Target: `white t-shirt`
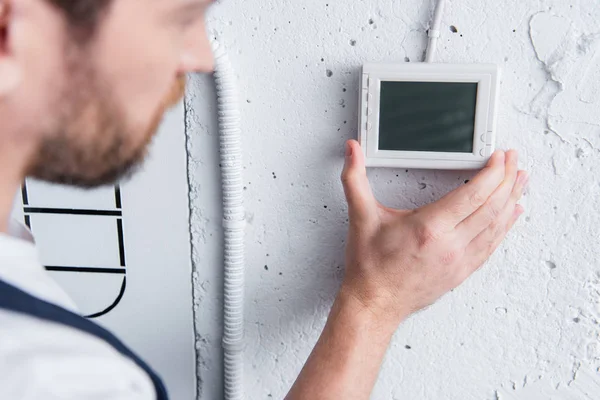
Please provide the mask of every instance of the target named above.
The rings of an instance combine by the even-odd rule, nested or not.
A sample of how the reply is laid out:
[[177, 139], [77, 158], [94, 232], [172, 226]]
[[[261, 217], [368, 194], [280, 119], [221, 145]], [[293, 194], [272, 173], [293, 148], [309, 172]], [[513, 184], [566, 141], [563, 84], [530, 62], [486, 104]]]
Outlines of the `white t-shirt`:
[[[148, 375], [131, 360], [123, 356], [107, 343], [100, 339], [71, 327], [0, 309], [0, 399], [17, 400], [154, 400], [156, 396], [155, 389]], [[77, 313], [77, 307], [66, 294], [49, 276], [39, 261], [38, 255], [30, 233], [21, 225], [12, 223], [9, 229], [10, 235], [0, 234], [0, 279], [35, 297]]]

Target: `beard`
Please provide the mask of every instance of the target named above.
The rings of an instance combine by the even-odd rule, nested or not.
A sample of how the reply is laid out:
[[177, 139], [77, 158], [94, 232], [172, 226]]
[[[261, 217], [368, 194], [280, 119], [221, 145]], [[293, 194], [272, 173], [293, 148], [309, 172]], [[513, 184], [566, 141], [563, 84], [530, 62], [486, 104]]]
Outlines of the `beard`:
[[92, 188], [112, 183], [132, 175], [143, 162], [147, 154], [149, 146], [158, 129], [165, 112], [179, 101], [184, 95], [186, 79], [184, 75], [177, 78], [153, 115], [147, 126], [135, 128], [129, 125], [123, 110], [118, 107], [118, 103], [109, 86], [100, 79], [94, 70], [81, 61], [77, 63], [71, 62], [69, 77], [70, 84], [59, 97], [57, 113], [58, 117], [49, 132], [42, 132], [40, 142], [28, 168], [28, 176], [49, 182], [87, 188]]

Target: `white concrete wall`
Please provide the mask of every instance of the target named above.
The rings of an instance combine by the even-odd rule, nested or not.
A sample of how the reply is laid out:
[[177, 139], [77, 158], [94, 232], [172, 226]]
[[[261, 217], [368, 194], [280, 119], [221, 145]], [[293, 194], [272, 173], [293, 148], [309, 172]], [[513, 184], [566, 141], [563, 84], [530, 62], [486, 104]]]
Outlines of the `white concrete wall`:
[[[597, 0], [450, 0], [444, 17], [439, 61], [463, 63], [490, 62], [503, 66], [498, 145], [521, 150], [522, 163], [533, 175], [524, 204], [528, 211], [499, 250], [481, 271], [430, 309], [412, 317], [397, 330], [372, 399], [501, 399], [500, 390], [516, 393], [541, 378], [559, 388], [576, 379], [579, 368], [595, 370], [600, 367], [599, 316], [600, 286], [600, 183], [597, 173], [600, 163], [600, 6]], [[359, 68], [365, 62], [418, 62], [423, 56], [433, 0], [323, 0], [301, 1], [249, 0], [218, 2], [210, 14], [209, 29], [226, 46], [238, 76], [244, 132], [247, 221], [247, 309], [246, 390], [249, 399], [282, 398], [299, 371], [319, 335], [343, 273], [343, 252], [346, 227], [346, 208], [339, 179], [344, 140], [356, 137]], [[221, 215], [214, 90], [210, 77], [195, 77], [188, 94], [186, 119], [189, 143], [196, 302], [200, 399], [221, 399]], [[413, 207], [435, 200], [470, 177], [468, 173], [374, 169], [369, 174], [376, 195], [386, 206]]]

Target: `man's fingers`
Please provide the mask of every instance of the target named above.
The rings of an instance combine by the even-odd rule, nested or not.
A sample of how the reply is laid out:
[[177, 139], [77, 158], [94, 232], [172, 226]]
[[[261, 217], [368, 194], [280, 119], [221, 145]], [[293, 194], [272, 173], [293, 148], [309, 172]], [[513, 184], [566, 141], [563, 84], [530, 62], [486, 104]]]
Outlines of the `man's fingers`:
[[[482, 232], [467, 246], [466, 253], [472, 261], [471, 266], [471, 270], [467, 271], [468, 275], [481, 266], [497, 248], [505, 237], [524, 210], [522, 206], [515, 203], [521, 198], [523, 191], [527, 184], [527, 174], [521, 171], [517, 179], [518, 182], [512, 192], [509, 200], [499, 217]], [[521, 178], [523, 175], [525, 179]]]
[[[521, 215], [523, 214], [524, 210], [521, 205], [516, 205], [512, 210], [509, 217], [502, 230], [496, 232], [496, 235], [490, 235], [490, 237], [482, 240], [483, 243], [476, 244], [472, 242], [474, 248], [478, 248], [478, 253], [473, 254], [473, 261], [470, 265], [471, 269], [468, 271], [469, 275], [476, 271], [480, 266], [484, 264], [489, 257], [493, 254], [500, 245]], [[470, 249], [466, 250], [470, 252]]]
[[439, 218], [449, 228], [454, 228], [461, 222], [482, 206], [496, 189], [503, 181], [505, 174], [505, 153], [502, 151], [496, 151], [490, 159], [486, 167], [481, 171], [470, 182], [450, 193], [438, 201], [421, 208], [422, 212], [429, 215], [434, 218]]
[[346, 143], [346, 150], [345, 163], [341, 178], [349, 209], [349, 215], [351, 222], [367, 222], [377, 217], [377, 203], [373, 195], [368, 181], [364, 159], [364, 155], [358, 142], [354, 140], [351, 140]]
[[[516, 151], [512, 150], [506, 153], [505, 162], [505, 174], [504, 179], [500, 185], [480, 208], [456, 226], [457, 232], [457, 236], [463, 240], [465, 244], [469, 243], [478, 235], [499, 217], [508, 202], [515, 185], [523, 183], [517, 182], [518, 168], [518, 155]], [[526, 177], [523, 172], [522, 179]]]

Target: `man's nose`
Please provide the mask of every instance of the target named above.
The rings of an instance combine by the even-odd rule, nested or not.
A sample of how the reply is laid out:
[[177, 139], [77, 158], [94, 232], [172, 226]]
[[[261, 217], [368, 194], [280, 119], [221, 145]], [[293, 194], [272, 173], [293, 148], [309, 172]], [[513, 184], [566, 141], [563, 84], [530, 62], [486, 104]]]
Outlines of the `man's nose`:
[[192, 72], [209, 73], [213, 72], [215, 60], [212, 51], [205, 27], [204, 22], [198, 24], [198, 28], [193, 31], [189, 36], [188, 42], [182, 55], [181, 66], [181, 72], [186, 73]]

